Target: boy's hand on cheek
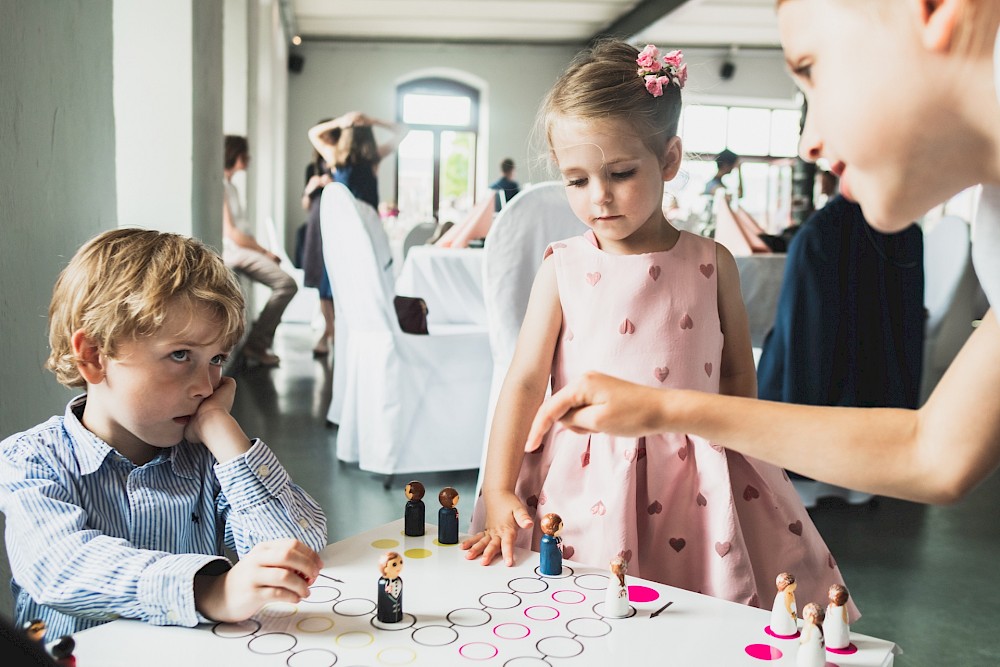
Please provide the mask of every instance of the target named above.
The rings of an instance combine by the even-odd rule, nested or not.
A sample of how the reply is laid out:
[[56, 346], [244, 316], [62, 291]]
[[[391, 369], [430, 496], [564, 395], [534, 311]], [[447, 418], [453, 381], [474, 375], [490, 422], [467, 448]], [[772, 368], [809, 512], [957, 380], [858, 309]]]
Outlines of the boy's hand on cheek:
[[209, 619], [224, 622], [238, 622], [247, 619], [268, 603], [281, 601], [296, 604], [309, 595], [309, 585], [316, 581], [323, 564], [317, 553], [301, 542], [291, 539], [259, 543], [227, 572], [217, 576], [199, 575], [195, 577], [195, 600], [197, 609]]
[[250, 446], [250, 441], [230, 413], [235, 397], [236, 381], [229, 377], [222, 377], [218, 386], [212, 395], [203, 400], [185, 429], [184, 436], [189, 442], [205, 444], [219, 462], [224, 462], [247, 451]]

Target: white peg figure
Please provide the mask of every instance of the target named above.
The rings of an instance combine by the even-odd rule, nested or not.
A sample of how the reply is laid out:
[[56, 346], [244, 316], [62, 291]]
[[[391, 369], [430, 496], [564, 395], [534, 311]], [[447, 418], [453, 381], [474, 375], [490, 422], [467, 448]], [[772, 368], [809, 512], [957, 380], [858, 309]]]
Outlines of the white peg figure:
[[795, 598], [794, 593], [797, 586], [794, 575], [784, 572], [776, 577], [777, 592], [773, 604], [770, 622], [770, 629], [775, 636], [782, 638], [792, 638], [798, 635]]
[[610, 562], [610, 569], [611, 573], [606, 591], [604, 610], [604, 616], [611, 618], [623, 618], [628, 616], [630, 610], [627, 587], [625, 581], [625, 573], [627, 569], [627, 563], [622, 556], [616, 556]]
[[824, 618], [824, 612], [822, 607], [815, 603], [808, 603], [803, 609], [803, 628], [798, 652], [796, 656], [796, 667], [824, 667], [826, 663], [826, 653], [824, 645], [822, 626]]
[[849, 648], [850, 644], [850, 637], [849, 620], [846, 605], [849, 598], [849, 593], [843, 585], [835, 584], [829, 588], [828, 594], [829, 600], [823, 624], [823, 630], [826, 648], [841, 650]]

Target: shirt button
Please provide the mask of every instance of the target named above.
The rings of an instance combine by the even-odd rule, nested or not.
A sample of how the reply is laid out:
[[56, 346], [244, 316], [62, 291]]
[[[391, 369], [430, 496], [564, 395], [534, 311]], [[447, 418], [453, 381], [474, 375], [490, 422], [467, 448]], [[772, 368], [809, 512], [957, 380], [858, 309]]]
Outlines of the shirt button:
[[261, 465], [257, 470], [258, 475], [262, 478], [268, 477], [270, 473], [270, 468], [266, 465]]
[[175, 622], [178, 620], [178, 616], [176, 612], [172, 610], [171, 610], [169, 611], [168, 611], [166, 616], [168, 621]]

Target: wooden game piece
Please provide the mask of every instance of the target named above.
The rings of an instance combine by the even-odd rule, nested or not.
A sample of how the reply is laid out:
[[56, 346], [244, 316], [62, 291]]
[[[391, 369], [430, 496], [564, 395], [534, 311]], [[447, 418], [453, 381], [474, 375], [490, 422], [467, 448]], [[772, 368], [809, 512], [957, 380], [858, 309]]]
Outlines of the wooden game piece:
[[770, 630], [776, 636], [782, 638], [790, 638], [798, 636], [795, 597], [794, 592], [797, 586], [794, 575], [784, 572], [776, 577], [777, 592], [773, 604], [770, 622]]
[[627, 587], [625, 581], [625, 574], [627, 570], [627, 561], [620, 555], [613, 558], [610, 562], [610, 570], [611, 574], [606, 591], [603, 615], [610, 618], [623, 618], [629, 615], [630, 610]]
[[51, 652], [57, 665], [61, 667], [76, 667], [76, 659], [73, 653], [75, 646], [75, 641], [71, 635], [63, 635], [52, 647]]
[[826, 649], [847, 649], [850, 645], [850, 637], [849, 620], [846, 607], [849, 596], [847, 589], [843, 585], [835, 584], [829, 588], [828, 595], [829, 601], [823, 623], [823, 631]]
[[804, 606], [802, 615], [804, 623], [798, 651], [796, 657], [796, 667], [824, 667], [826, 660], [822, 627], [825, 615], [822, 607], [815, 603], [809, 603]]
[[439, 494], [439, 501], [442, 506], [438, 513], [438, 542], [442, 544], [458, 544], [458, 511], [459, 493], [452, 487], [445, 487]]
[[562, 572], [562, 553], [560, 532], [563, 527], [562, 519], [557, 513], [547, 513], [540, 522], [540, 529], [543, 534], [540, 543], [540, 574], [548, 576], [559, 576]]
[[425, 506], [422, 500], [425, 494], [425, 487], [420, 481], [411, 481], [406, 485], [404, 493], [407, 499], [404, 515], [404, 534], [407, 536], [423, 536], [425, 533]]
[[403, 616], [402, 606], [403, 580], [399, 575], [403, 565], [403, 558], [398, 552], [390, 551], [383, 554], [379, 561], [379, 570], [382, 575], [378, 582], [377, 617], [380, 622], [387, 623], [395, 623], [401, 621]]

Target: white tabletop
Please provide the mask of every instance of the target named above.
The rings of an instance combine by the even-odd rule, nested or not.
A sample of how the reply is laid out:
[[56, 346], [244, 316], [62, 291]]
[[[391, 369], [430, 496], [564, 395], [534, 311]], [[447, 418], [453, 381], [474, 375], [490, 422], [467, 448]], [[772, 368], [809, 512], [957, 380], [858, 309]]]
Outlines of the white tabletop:
[[427, 245], [413, 246], [407, 255], [396, 283], [396, 293], [400, 295], [420, 297], [428, 304], [428, 323], [486, 325], [486, 319], [483, 292], [482, 264], [484, 251], [480, 248], [443, 248]]
[[[249, 621], [238, 624], [203, 625], [196, 628], [160, 627], [133, 621], [117, 621], [75, 634], [79, 664], [106, 667], [186, 667], [213, 666], [307, 667], [404, 665], [469, 666], [477, 662], [498, 667], [575, 667], [629, 664], [686, 665], [794, 665], [798, 640], [778, 640], [765, 633], [769, 612], [642, 580], [628, 577], [632, 616], [622, 619], [602, 618], [607, 572], [565, 561], [562, 577], [543, 577], [537, 572], [538, 554], [519, 550], [514, 568], [468, 561], [457, 545], [438, 545], [434, 525], [424, 537], [403, 537], [401, 519], [327, 547], [322, 554], [326, 567], [307, 600], [297, 605], [278, 604], [267, 607]], [[379, 556], [389, 549], [404, 554], [403, 622], [387, 626], [374, 619]], [[855, 633], [850, 638], [859, 651], [851, 655], [829, 655], [827, 665], [885, 667], [893, 664], [894, 644]], [[767, 660], [750, 656], [750, 652], [775, 656]]]

